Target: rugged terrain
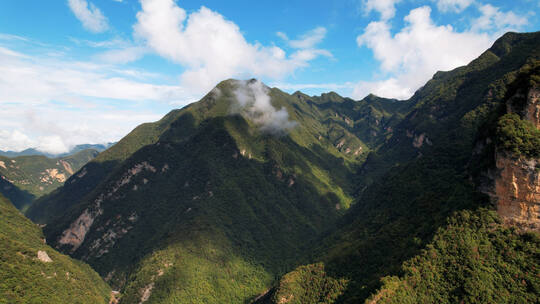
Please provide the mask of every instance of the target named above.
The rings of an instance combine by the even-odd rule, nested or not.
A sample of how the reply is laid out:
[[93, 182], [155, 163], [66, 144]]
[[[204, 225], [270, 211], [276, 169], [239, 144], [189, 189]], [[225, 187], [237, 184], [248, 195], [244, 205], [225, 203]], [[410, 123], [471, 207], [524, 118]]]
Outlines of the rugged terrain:
[[389, 100], [370, 95], [359, 102], [331, 93], [311, 97], [299, 92], [290, 95], [256, 81], [225, 80], [198, 102], [171, 112], [158, 122], [141, 125], [70, 177], [63, 186], [36, 201], [26, 213], [36, 222], [47, 224], [44, 230], [48, 241], [60, 250], [88, 263], [113, 287], [122, 291], [121, 303], [243, 303], [255, 301], [260, 303], [457, 302], [537, 302], [540, 291], [538, 220], [538, 167], [540, 135], [538, 128], [538, 92], [540, 57], [540, 33], [506, 34], [471, 64], [448, 72], [439, 72], [407, 101]]
[[32, 200], [48, 193], [62, 185], [72, 174], [80, 169], [85, 164], [96, 156], [99, 152], [93, 149], [86, 149], [64, 157], [52, 158], [42, 155], [31, 155], [19, 156], [11, 158], [0, 155], [0, 193], [9, 198], [17, 208], [24, 211], [31, 204]]
[[[61, 188], [40, 200], [27, 213], [36, 220], [47, 223], [46, 230], [58, 248], [88, 262], [115, 286], [126, 290], [123, 298], [128, 304], [147, 295], [181, 301], [193, 297], [202, 282], [208, 282], [199, 302], [253, 299], [270, 285], [275, 276], [294, 264], [309, 241], [332, 225], [349, 207], [355, 193], [354, 174], [368, 152], [378, 146], [393, 124], [399, 120], [409, 103], [372, 97], [359, 102], [343, 98], [334, 93], [312, 98], [300, 93], [289, 95], [275, 88], [271, 89], [254, 80], [242, 81], [229, 80], [223, 82], [199, 102], [181, 110], [172, 112], [159, 122], [141, 126], [83, 168]], [[68, 212], [57, 218], [48, 219], [46, 211], [56, 215], [69, 208]], [[216, 268], [228, 269], [215, 277]], [[176, 291], [166, 292], [173, 286], [184, 286]], [[280, 119], [280, 125], [274, 125], [272, 119]]]
[[[369, 157], [362, 170], [369, 176], [375, 168], [390, 168], [382, 178], [367, 186], [354, 205], [335, 230], [322, 238], [311, 256], [311, 261], [324, 264], [323, 271], [313, 272], [306, 277], [302, 267], [286, 275], [261, 301], [279, 303], [333, 302], [354, 303], [365, 300], [369, 303], [416, 303], [421, 302], [434, 303], [537, 302], [540, 288], [538, 261], [540, 242], [533, 212], [538, 205], [535, 195], [538, 186], [537, 169], [532, 169], [540, 156], [540, 133], [531, 122], [529, 113], [538, 106], [534, 93], [538, 87], [540, 59], [540, 34], [509, 34], [500, 38], [491, 48], [467, 66], [448, 72], [440, 72], [412, 97], [416, 107], [395, 127], [394, 136]], [[341, 285], [313, 286], [310, 282], [319, 282], [327, 277], [345, 282]]]

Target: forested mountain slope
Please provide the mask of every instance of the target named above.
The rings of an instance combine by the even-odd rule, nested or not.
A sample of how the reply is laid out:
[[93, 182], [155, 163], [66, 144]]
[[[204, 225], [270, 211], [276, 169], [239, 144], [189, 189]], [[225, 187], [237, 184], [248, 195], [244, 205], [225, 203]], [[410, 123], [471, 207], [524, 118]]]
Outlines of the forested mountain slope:
[[[538, 148], [540, 144], [538, 90], [540, 58], [540, 33], [520, 34], [508, 33], [498, 40], [494, 46], [468, 65], [449, 72], [440, 72], [411, 98], [415, 108], [395, 128], [392, 138], [369, 156], [361, 171], [367, 186], [349, 212], [334, 231], [328, 233], [315, 248], [310, 261], [324, 263], [308, 266], [318, 271], [306, 272], [305, 268], [299, 268], [283, 277], [277, 287], [262, 298], [260, 302], [293, 303], [351, 303], [366, 302], [427, 303], [484, 302], [511, 303], [538, 302], [540, 287], [539, 273], [538, 202]], [[512, 188], [512, 182], [519, 187], [513, 196], [503, 190]], [[518, 184], [513, 178], [521, 177]]]
[[[255, 80], [245, 81], [228, 80], [221, 83], [200, 101], [181, 110], [173, 111], [158, 122], [140, 126], [114, 146], [102, 153], [67, 181], [63, 187], [38, 201], [27, 213], [33, 219], [47, 224], [45, 230], [49, 240], [62, 250], [86, 261], [115, 286], [125, 291], [122, 302], [129, 303], [149, 297], [148, 301], [185, 301], [190, 298], [202, 303], [229, 301], [242, 302], [254, 298], [270, 286], [275, 276], [283, 273], [298, 262], [304, 247], [316, 236], [330, 227], [349, 207], [357, 190], [355, 186], [355, 173], [369, 151], [380, 145], [409, 107], [409, 103], [373, 97], [360, 101], [343, 98], [334, 93], [312, 98], [300, 93], [289, 95], [275, 88], [271, 89]], [[227, 269], [218, 274], [214, 271], [221, 268]], [[197, 291], [204, 282], [204, 291]]]
[[104, 303], [108, 303], [111, 296], [111, 291], [108, 285], [86, 264], [59, 253], [44, 243], [44, 238], [40, 228], [22, 215], [7, 199], [0, 195], [0, 303], [12, 304], [17, 303]]

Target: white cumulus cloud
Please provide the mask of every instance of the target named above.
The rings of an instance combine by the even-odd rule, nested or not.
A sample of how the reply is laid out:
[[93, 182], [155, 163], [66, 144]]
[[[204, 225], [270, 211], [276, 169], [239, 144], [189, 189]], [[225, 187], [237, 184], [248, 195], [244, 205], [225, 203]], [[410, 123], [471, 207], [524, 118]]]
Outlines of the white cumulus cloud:
[[183, 66], [185, 70], [181, 76], [181, 85], [200, 93], [207, 91], [220, 81], [229, 78], [267, 77], [274, 79], [282, 78], [299, 68], [307, 66], [308, 62], [319, 56], [329, 56], [329, 51], [315, 49], [314, 45], [322, 40], [326, 31], [320, 27], [299, 40], [293, 42], [299, 49], [288, 56], [283, 49], [276, 46], [264, 46], [258, 43], [250, 43], [246, 41], [239, 27], [234, 23], [218, 13], [205, 7], [189, 14], [172, 0], [141, 0], [142, 10], [137, 13], [137, 22], [134, 26], [135, 37], [143, 41], [151, 49], [158, 54]]
[[103, 14], [100, 9], [96, 7], [93, 3], [89, 3], [85, 0], [68, 0], [68, 4], [72, 12], [73, 12], [77, 19], [79, 19], [85, 29], [95, 33], [105, 32], [109, 27], [107, 19]]
[[7, 151], [9, 150], [14, 151], [21, 151], [36, 144], [36, 142], [32, 140], [25, 134], [18, 130], [9, 131], [0, 129], [0, 150]]
[[[218, 13], [204, 7], [189, 14], [172, 0], [141, 0], [141, 10], [136, 14], [137, 20], [133, 27], [133, 40], [126, 40], [118, 37], [103, 41], [93, 41], [70, 38], [77, 45], [99, 49], [90, 62], [71, 60], [58, 56], [58, 49], [48, 45], [38, 45], [48, 51], [35, 52], [37, 46], [26, 38], [0, 34], [0, 55], [0, 149], [17, 150], [33, 147], [51, 153], [63, 152], [77, 144], [116, 141], [140, 123], [157, 120], [172, 106], [181, 106], [196, 100], [223, 79], [260, 77], [272, 80], [280, 80], [302, 67], [307, 67], [310, 61], [320, 56], [331, 56], [330, 52], [316, 47], [326, 35], [326, 29], [319, 27], [291, 41], [293, 51], [288, 52], [272, 44], [268, 45], [247, 42], [238, 26]], [[90, 0], [67, 0], [68, 5], [85, 28], [93, 32], [103, 32], [109, 28], [107, 18]], [[180, 66], [178, 79], [156, 73], [150, 73], [133, 68], [123, 68], [118, 65], [136, 60], [150, 53], [154, 53], [170, 60]], [[287, 126], [288, 115], [284, 109], [278, 109], [260, 116], [262, 128], [275, 128], [270, 121]], [[23, 52], [7, 45], [16, 40], [32, 48]], [[257, 101], [264, 100], [258, 93], [251, 96]]]
[[508, 31], [516, 31], [520, 28], [528, 23], [527, 17], [517, 15], [511, 11], [505, 12], [501, 11], [498, 7], [495, 7], [489, 4], [481, 5], [479, 8], [481, 15], [478, 19], [476, 19], [472, 27], [473, 30], [478, 31], [494, 31], [498, 34]]
[[[67, 152], [74, 145], [84, 143], [102, 143], [116, 141], [140, 123], [159, 119], [173, 103], [186, 103], [194, 100], [182, 88], [172, 85], [160, 85], [151, 83], [148, 79], [155, 80], [156, 76], [133, 70], [119, 69], [113, 66], [78, 61], [60, 60], [43, 55], [36, 56], [14, 51], [8, 48], [0, 46], [0, 121], [0, 150], [13, 150], [18, 151], [32, 147], [51, 153]], [[154, 110], [160, 103], [163, 111]], [[152, 108], [148, 107], [147, 103], [153, 103]]]
[[[506, 30], [513, 26], [519, 27], [525, 25], [527, 21], [511, 12], [502, 12], [497, 8], [487, 5], [481, 7], [482, 16], [473, 21], [470, 29], [460, 32], [450, 25], [437, 25], [431, 18], [431, 9], [428, 5], [411, 10], [404, 19], [406, 24], [395, 35], [391, 30], [391, 25], [385, 20], [371, 22], [357, 38], [357, 42], [360, 47], [365, 46], [372, 50], [375, 59], [379, 61], [382, 72], [381, 79], [373, 81], [362, 81], [356, 84], [353, 90], [353, 97], [361, 98], [370, 93], [385, 97], [405, 99], [410, 97], [414, 92], [432, 77], [435, 72], [440, 70], [445, 71], [467, 64], [489, 48], [502, 31]], [[497, 28], [495, 23], [499, 24]]]
[[70, 148], [64, 141], [61, 136], [57, 135], [54, 135], [50, 136], [43, 136], [39, 138], [38, 139], [39, 144], [36, 148], [40, 151], [46, 152], [52, 154], [59, 154], [67, 152], [71, 149]]

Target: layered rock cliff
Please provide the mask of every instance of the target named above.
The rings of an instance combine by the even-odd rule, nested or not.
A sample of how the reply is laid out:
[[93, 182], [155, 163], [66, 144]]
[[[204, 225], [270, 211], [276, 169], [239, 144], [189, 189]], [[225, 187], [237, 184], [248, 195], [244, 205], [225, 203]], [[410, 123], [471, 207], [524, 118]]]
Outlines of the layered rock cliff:
[[501, 153], [497, 153], [496, 160], [496, 166], [499, 172], [495, 178], [494, 193], [491, 197], [497, 208], [498, 213], [506, 224], [515, 226], [523, 230], [533, 230], [540, 231], [540, 160], [538, 159], [521, 157], [516, 159], [508, 156]]
[[[491, 198], [492, 203], [496, 206], [498, 214], [503, 220], [505, 224], [514, 226], [525, 231], [529, 230], [540, 231], [540, 158], [534, 156], [524, 155], [518, 155], [497, 149], [495, 156], [496, 173], [491, 175], [493, 184], [487, 193]], [[522, 119], [528, 121], [537, 129], [540, 129], [540, 88], [534, 85], [524, 93], [518, 93], [508, 100], [507, 105], [507, 112], [519, 114]]]

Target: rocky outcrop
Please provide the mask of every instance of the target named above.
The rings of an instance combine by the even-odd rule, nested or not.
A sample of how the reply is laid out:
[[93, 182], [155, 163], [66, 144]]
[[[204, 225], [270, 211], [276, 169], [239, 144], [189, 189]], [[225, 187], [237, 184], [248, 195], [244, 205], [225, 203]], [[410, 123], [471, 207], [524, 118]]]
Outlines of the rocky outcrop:
[[[511, 155], [497, 150], [495, 154], [496, 171], [488, 174], [492, 183], [490, 187], [484, 188], [484, 192], [490, 196], [492, 202], [496, 207], [498, 213], [503, 220], [505, 224], [514, 226], [524, 231], [540, 231], [540, 159]], [[523, 95], [511, 98], [507, 104], [507, 111], [517, 113], [524, 119], [530, 121], [538, 128], [540, 128], [540, 90], [537, 88], [531, 88], [526, 95], [526, 101], [523, 109], [515, 109], [512, 105], [514, 99], [523, 98]]]
[[[47, 168], [49, 169], [45, 169], [45, 171], [40, 173], [41, 174], [40, 179], [41, 182], [47, 184], [53, 184], [53, 182], [63, 183], [67, 179], [65, 174], [60, 172], [58, 169], [54, 168]], [[24, 181], [20, 181], [18, 182], [24, 184]]]
[[68, 161], [63, 160], [59, 160], [60, 163], [68, 174], [71, 175], [73, 175], [74, 171], [70, 164], [70, 163], [66, 162]]
[[59, 170], [55, 168], [50, 168], [52, 169], [46, 169], [46, 174], [52, 179], [54, 179], [61, 183], [65, 182], [66, 178], [65, 174], [59, 172]]
[[88, 258], [89, 256], [100, 257], [105, 254], [109, 252], [109, 249], [115, 245], [118, 239], [122, 238], [127, 232], [133, 228], [132, 224], [136, 222], [138, 218], [137, 214], [134, 212], [127, 218], [126, 222], [119, 213], [116, 217], [114, 221], [109, 220], [102, 226], [96, 229], [97, 231], [101, 232], [106, 230], [106, 232], [99, 238], [94, 239], [89, 249], [89, 255], [83, 257], [83, 260]]
[[496, 160], [497, 173], [494, 179], [494, 186], [489, 194], [493, 203], [497, 206], [497, 211], [503, 220], [505, 224], [515, 226], [522, 230], [531, 230], [540, 231], [540, 160], [534, 159], [519, 158], [515, 159], [501, 153], [497, 153]]
[[39, 250], [37, 253], [37, 259], [45, 263], [49, 263], [53, 261], [52, 260], [48, 255], [46, 251]]
[[[103, 214], [102, 204], [105, 200], [109, 201], [119, 199], [114, 194], [121, 188], [131, 183], [135, 177], [145, 171], [156, 173], [157, 169], [146, 161], [136, 164], [127, 170], [119, 179], [112, 183], [107, 192], [101, 194], [95, 201], [92, 207], [85, 209], [79, 217], [72, 223], [68, 229], [64, 230], [58, 241], [58, 245], [62, 246], [66, 245], [71, 246], [71, 253], [75, 252], [85, 240], [86, 236], [94, 223], [97, 217]], [[118, 218], [116, 224], [111, 227], [103, 233], [101, 238], [94, 239], [90, 247], [91, 256], [99, 257], [106, 253], [115, 244], [116, 240], [124, 236], [132, 227], [130, 224], [137, 220], [137, 216], [134, 212], [128, 219], [129, 224], [126, 224]], [[98, 227], [97, 229], [101, 231], [106, 227]], [[132, 189], [137, 190], [138, 186], [134, 185]], [[144, 184], [148, 183], [149, 179], [145, 179]], [[83, 173], [86, 174], [84, 169], [78, 176]], [[106, 222], [105, 226], [108, 226], [110, 222]], [[168, 168], [167, 163], [163, 168]], [[88, 256], [82, 257], [87, 258]]]
[[97, 217], [103, 213], [103, 211], [101, 208], [102, 196], [96, 200], [94, 208], [89, 208], [85, 209], [81, 215], [71, 224], [69, 228], [64, 231], [61, 236], [58, 240], [58, 245], [67, 245], [71, 246], [70, 252], [73, 252], [78, 249], [83, 242], [95, 219]]
[[153, 282], [143, 288], [141, 291], [142, 294], [140, 300], [139, 304], [146, 302], [150, 297], [152, 292], [153, 286], [154, 288], [154, 284]]

